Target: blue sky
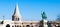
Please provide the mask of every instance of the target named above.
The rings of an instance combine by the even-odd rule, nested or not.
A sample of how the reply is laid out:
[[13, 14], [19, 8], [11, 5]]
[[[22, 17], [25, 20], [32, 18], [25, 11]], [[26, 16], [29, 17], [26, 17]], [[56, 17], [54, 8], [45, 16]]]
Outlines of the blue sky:
[[51, 21], [52, 20], [56, 20], [57, 19], [57, 15], [60, 14], [60, 0], [0, 0], [0, 20], [2, 20], [3, 18], [4, 15], [5, 17], [4, 16], [5, 21], [6, 19], [10, 19], [11, 21], [12, 17], [12, 16], [14, 12], [16, 3], [18, 3], [20, 12], [22, 17], [22, 20], [41, 20], [42, 19], [41, 16], [41, 12], [44, 11], [45, 11], [45, 12], [47, 16], [47, 20]]

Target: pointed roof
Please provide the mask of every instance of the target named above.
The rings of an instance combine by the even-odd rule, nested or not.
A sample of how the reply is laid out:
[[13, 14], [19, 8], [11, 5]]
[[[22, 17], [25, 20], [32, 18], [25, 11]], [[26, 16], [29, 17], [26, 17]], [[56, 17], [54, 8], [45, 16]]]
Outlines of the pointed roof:
[[16, 4], [15, 10], [13, 16], [18, 17], [22, 18], [21, 17], [21, 16], [19, 12], [18, 4]]

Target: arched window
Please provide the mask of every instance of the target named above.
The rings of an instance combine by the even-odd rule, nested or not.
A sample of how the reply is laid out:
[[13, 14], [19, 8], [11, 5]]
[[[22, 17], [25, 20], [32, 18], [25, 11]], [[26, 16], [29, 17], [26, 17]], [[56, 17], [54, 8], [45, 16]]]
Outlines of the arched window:
[[19, 22], [19, 17], [18, 20]]
[[9, 23], [8, 25], [7, 23], [6, 27], [10, 27]]
[[26, 25], [26, 27], [31, 27], [28, 25]]

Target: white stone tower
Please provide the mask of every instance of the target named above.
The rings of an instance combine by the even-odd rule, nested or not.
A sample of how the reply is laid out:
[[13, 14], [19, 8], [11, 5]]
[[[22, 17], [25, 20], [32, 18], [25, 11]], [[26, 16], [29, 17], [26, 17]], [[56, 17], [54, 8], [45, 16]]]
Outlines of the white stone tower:
[[47, 22], [47, 17], [44, 11], [42, 14], [42, 23], [43, 27], [48, 27], [47, 23], [48, 21]]
[[18, 4], [16, 4], [15, 10], [13, 16], [12, 17], [12, 21], [19, 21], [20, 20], [21, 22], [21, 16], [19, 12]]

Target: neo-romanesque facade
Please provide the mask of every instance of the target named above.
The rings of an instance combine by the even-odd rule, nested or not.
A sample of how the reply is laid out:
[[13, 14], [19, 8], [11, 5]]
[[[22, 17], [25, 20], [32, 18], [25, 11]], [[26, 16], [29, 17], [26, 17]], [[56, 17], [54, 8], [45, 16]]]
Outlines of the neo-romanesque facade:
[[42, 14], [42, 20], [40, 21], [22, 21], [21, 19], [22, 17], [20, 13], [19, 12], [18, 4], [16, 4], [15, 10], [13, 15], [12, 16], [12, 20], [8, 20], [0, 21], [0, 27], [55, 27], [60, 25], [60, 23], [58, 22], [50, 22], [46, 20], [47, 18], [46, 14], [45, 13], [44, 11]]

